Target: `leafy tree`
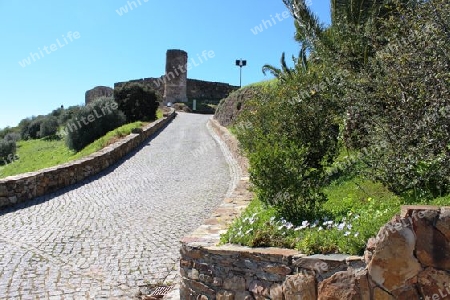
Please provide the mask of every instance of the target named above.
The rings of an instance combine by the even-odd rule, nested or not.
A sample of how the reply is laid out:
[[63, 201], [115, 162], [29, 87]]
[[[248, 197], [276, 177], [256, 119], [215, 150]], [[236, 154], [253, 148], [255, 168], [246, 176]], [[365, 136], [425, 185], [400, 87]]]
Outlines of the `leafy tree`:
[[40, 124], [40, 134], [39, 134], [41, 138], [48, 137], [56, 135], [58, 131], [59, 126], [57, 118], [53, 116], [47, 116]]
[[12, 141], [16, 142], [20, 140], [21, 139], [21, 135], [19, 133], [15, 132], [11, 132], [9, 133], [4, 136], [4, 140], [8, 141]]
[[360, 116], [358, 130], [350, 132], [370, 149], [375, 149], [364, 159], [370, 167], [369, 174], [372, 178], [381, 182], [396, 194], [408, 194], [415, 198], [434, 197], [450, 193], [450, 100], [449, 96], [450, 92], [450, 31], [446, 24], [450, 24], [450, 4], [444, 0], [432, 0], [411, 7], [397, 6], [394, 17], [383, 21], [382, 25], [389, 43], [376, 45], [376, 54], [360, 75], [358, 80], [351, 82], [346, 98], [347, 102], [352, 104], [352, 110]]
[[124, 113], [117, 109], [118, 106], [114, 99], [102, 97], [90, 103], [86, 106], [81, 108], [76, 114], [75, 112], [73, 119], [69, 120], [65, 129], [67, 134], [66, 139], [66, 143], [69, 148], [79, 152], [81, 150], [86, 146], [104, 135], [108, 132], [124, 124], [126, 119]]
[[70, 119], [72, 119], [75, 114], [80, 111], [81, 107], [82, 106], [71, 106], [66, 109], [62, 109], [59, 115], [58, 116], [58, 122], [59, 124], [64, 126]]
[[4, 164], [9, 162], [14, 159], [16, 152], [16, 142], [14, 141], [8, 141], [4, 139], [0, 140], [0, 164]]
[[41, 124], [44, 120], [44, 119], [43, 115], [38, 117], [34, 117], [26, 126], [22, 128], [22, 139], [26, 140], [29, 139], [36, 139], [40, 138], [40, 132]]
[[0, 139], [6, 138], [4, 137], [8, 135], [8, 134], [13, 133], [17, 131], [17, 129], [13, 128], [12, 128], [8, 126], [9, 127], [6, 127], [2, 129], [0, 129]]
[[114, 90], [114, 98], [117, 102], [120, 110], [124, 112], [128, 122], [143, 121], [148, 121], [155, 120], [158, 107], [159, 107], [158, 97], [154, 91], [143, 85], [135, 83], [128, 83]]
[[[327, 199], [321, 190], [327, 182], [325, 170], [333, 161], [337, 152], [339, 129], [339, 116], [341, 112], [338, 104], [333, 97], [333, 93], [338, 93], [331, 78], [329, 88], [303, 95], [303, 90], [319, 84], [323, 80], [327, 80], [321, 76], [334, 76], [322, 69], [315, 69], [305, 73], [293, 73], [292, 77], [274, 87], [266, 87], [266, 92], [246, 104], [249, 109], [242, 112], [236, 125], [238, 138], [250, 162], [250, 172], [257, 196], [265, 203], [274, 206], [282, 216], [294, 223], [298, 223], [306, 218], [312, 218], [320, 211], [321, 203]], [[239, 126], [240, 122], [245, 122], [247, 126]]]

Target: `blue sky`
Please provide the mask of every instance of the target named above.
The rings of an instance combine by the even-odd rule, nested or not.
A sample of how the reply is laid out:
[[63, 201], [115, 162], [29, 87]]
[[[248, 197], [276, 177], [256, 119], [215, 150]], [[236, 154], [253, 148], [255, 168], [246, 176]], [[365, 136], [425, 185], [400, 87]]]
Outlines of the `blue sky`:
[[[158, 77], [164, 74], [166, 49], [181, 49], [187, 51], [190, 58], [197, 58], [197, 65], [188, 72], [189, 78], [211, 81], [216, 81], [239, 85], [239, 68], [235, 66], [235, 59], [244, 58], [249, 64], [243, 68], [243, 85], [271, 78], [262, 74], [261, 67], [266, 63], [278, 66], [281, 54], [284, 50], [288, 57], [298, 54], [299, 46], [293, 39], [294, 31], [293, 18], [282, 13], [288, 11], [281, 0], [178, 1], [146, 0], [73, 1], [49, 0], [26, 0], [22, 1], [0, 0], [0, 39], [3, 45], [0, 57], [0, 128], [17, 125], [20, 120], [33, 115], [46, 114], [58, 107], [83, 104], [85, 91], [99, 85], [113, 86], [115, 82], [148, 77]], [[330, 22], [329, 0], [313, 0], [311, 6], [325, 24]], [[214, 51], [214, 57], [200, 64], [197, 57], [204, 51]], [[255, 34], [257, 25], [263, 30]]]

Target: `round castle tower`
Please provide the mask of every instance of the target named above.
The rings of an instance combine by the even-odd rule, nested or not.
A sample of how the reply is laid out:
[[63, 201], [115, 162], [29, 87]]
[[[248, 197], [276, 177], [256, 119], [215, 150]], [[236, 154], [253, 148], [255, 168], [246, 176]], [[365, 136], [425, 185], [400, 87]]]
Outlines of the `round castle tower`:
[[164, 77], [165, 86], [164, 93], [164, 104], [170, 103], [179, 102], [187, 102], [187, 69], [188, 55], [186, 51], [174, 49], [168, 49], [166, 55], [166, 71]]

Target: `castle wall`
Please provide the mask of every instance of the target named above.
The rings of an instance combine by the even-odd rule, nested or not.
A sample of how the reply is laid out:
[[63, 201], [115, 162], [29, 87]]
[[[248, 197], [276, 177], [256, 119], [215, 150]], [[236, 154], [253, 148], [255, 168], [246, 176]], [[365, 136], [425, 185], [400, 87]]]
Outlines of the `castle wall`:
[[[194, 99], [199, 100], [213, 100], [217, 101], [227, 97], [230, 93], [240, 88], [239, 87], [230, 85], [226, 83], [204, 81], [200, 80], [192, 79], [187, 79], [186, 89], [186, 93], [187, 99], [192, 100]], [[164, 76], [158, 78], [149, 78], [133, 80], [128, 82], [135, 82], [145, 85], [154, 90], [162, 99], [164, 96], [165, 84], [164, 80], [168, 79]], [[127, 82], [119, 82], [114, 84], [114, 88], [117, 88], [123, 85]]]
[[164, 103], [187, 102], [187, 95], [186, 91], [187, 87], [187, 64], [188, 56], [187, 52], [180, 50], [176, 50], [172, 49], [167, 51], [166, 56], [166, 64], [165, 81], [166, 79], [164, 94]]
[[166, 52], [166, 67], [165, 74], [158, 78], [146, 78], [133, 80], [126, 82], [118, 82], [113, 85], [115, 89], [120, 87], [127, 83], [137, 83], [142, 84], [155, 91], [159, 98], [164, 100], [164, 104], [179, 102], [186, 102], [193, 99], [200, 101], [205, 100], [214, 101], [218, 101], [227, 97], [232, 92], [240, 88], [226, 83], [214, 82], [205, 81], [187, 78], [187, 69], [188, 55], [186, 51], [171, 49]]
[[112, 88], [104, 86], [98, 86], [90, 90], [88, 90], [85, 94], [85, 103], [86, 105], [98, 98], [103, 97], [112, 97], [113, 95], [114, 90]]

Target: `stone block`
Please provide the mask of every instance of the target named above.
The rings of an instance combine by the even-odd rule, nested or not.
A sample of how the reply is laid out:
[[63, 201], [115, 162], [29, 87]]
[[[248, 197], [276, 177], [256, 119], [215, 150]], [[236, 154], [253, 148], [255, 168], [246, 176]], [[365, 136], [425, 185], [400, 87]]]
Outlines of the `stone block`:
[[408, 280], [418, 275], [422, 268], [414, 255], [416, 241], [416, 237], [413, 231], [407, 227], [402, 227], [401, 230], [395, 230], [391, 221], [380, 229], [378, 234], [376, 243], [372, 258], [368, 266], [368, 270], [369, 276], [373, 282], [390, 292], [404, 286]]
[[283, 300], [283, 288], [282, 284], [276, 283], [275, 283], [271, 285], [270, 290], [270, 299], [275, 300]]
[[198, 270], [194, 269], [190, 269], [188, 272], [188, 278], [194, 280], [198, 280], [199, 278], [199, 274]]
[[235, 291], [245, 291], [246, 289], [245, 278], [240, 276], [234, 276], [225, 279], [223, 284], [223, 288], [226, 290]]
[[436, 227], [445, 237], [447, 241], [450, 241], [450, 208], [448, 207], [443, 207], [445, 208], [441, 208], [439, 218], [436, 223]]
[[216, 300], [234, 300], [235, 298], [235, 294], [233, 292], [227, 291], [220, 291], [217, 293]]
[[7, 197], [8, 195], [8, 190], [5, 184], [0, 184], [0, 197]]
[[214, 277], [213, 280], [212, 285], [216, 287], [220, 287], [223, 286], [223, 282], [222, 278], [216, 277]]
[[344, 272], [338, 272], [329, 278], [324, 280], [319, 284], [318, 291], [318, 299], [323, 300], [370, 300], [370, 288], [367, 276], [367, 271], [358, 272], [353, 270], [351, 270]]
[[263, 300], [267, 299], [270, 295], [270, 285], [266, 282], [257, 280], [253, 280], [255, 281], [250, 282], [248, 289], [256, 300]]
[[[427, 268], [419, 274], [418, 277], [418, 283], [419, 289], [422, 294], [426, 299], [446, 299], [448, 296], [450, 299], [450, 275], [446, 271], [438, 270], [431, 268]], [[433, 297], [434, 295], [438, 295], [438, 297]], [[426, 298], [427, 296], [430, 298]]]
[[[442, 269], [450, 270], [450, 244], [443, 233], [433, 226], [439, 221], [439, 215], [438, 211], [432, 210], [427, 210], [425, 211], [414, 211], [412, 217], [415, 233], [417, 237], [416, 244], [416, 256], [421, 264], [427, 267], [432, 267]], [[439, 227], [444, 228], [443, 220], [441, 222]]]
[[316, 285], [316, 281], [314, 276], [310, 275], [296, 274], [298, 275], [288, 275], [283, 283], [283, 293], [286, 300], [316, 300], [317, 298]]
[[292, 271], [291, 268], [288, 267], [284, 265], [269, 265], [263, 268], [264, 272], [283, 276], [290, 275]]
[[380, 300], [396, 300], [394, 297], [382, 289], [377, 287], [375, 287], [373, 293], [373, 299]]
[[243, 292], [236, 292], [235, 297], [236, 300], [241, 300], [239, 299], [246, 300], [255, 300], [255, 298], [247, 291]]

